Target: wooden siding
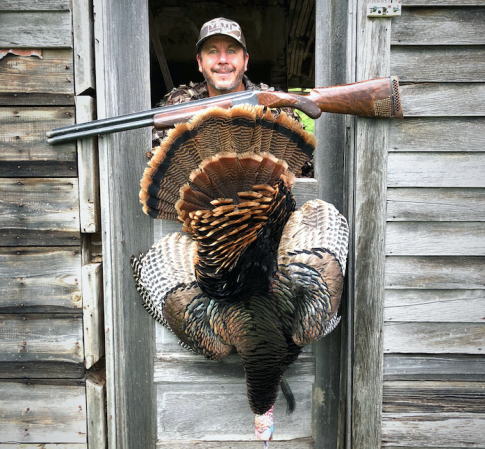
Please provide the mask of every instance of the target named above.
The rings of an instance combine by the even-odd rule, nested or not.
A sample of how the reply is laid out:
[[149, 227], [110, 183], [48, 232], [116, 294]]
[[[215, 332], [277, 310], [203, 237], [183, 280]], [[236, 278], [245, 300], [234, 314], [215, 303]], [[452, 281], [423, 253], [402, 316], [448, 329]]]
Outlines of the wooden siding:
[[[485, 353], [485, 227], [485, 157], [484, 146], [485, 126], [483, 58], [485, 10], [483, 2], [409, 0], [404, 2], [403, 15], [392, 22], [391, 72], [410, 84], [402, 86], [404, 121], [391, 123], [387, 179], [386, 273], [385, 278], [383, 396], [382, 431], [382, 448], [444, 448], [485, 447], [484, 425]], [[412, 8], [407, 6], [426, 6], [430, 8]]]

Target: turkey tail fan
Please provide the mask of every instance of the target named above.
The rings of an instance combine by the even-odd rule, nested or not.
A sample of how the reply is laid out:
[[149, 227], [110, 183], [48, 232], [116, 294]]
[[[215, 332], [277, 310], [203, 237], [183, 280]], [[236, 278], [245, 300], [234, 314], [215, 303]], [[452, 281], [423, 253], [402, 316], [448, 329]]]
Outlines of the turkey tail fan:
[[241, 201], [237, 193], [253, 190], [252, 185], [275, 184], [283, 173], [290, 178], [299, 174], [304, 163], [311, 156], [316, 145], [316, 141], [313, 135], [304, 131], [298, 122], [282, 113], [275, 119], [270, 110], [261, 106], [254, 106], [241, 105], [227, 110], [219, 108], [210, 108], [193, 117], [190, 122], [177, 125], [168, 135], [161, 145], [157, 147], [141, 181], [140, 200], [144, 206], [143, 211], [152, 217], [177, 221], [186, 217], [179, 217], [179, 200], [191, 205], [186, 208], [187, 212], [198, 210], [211, 210], [218, 206], [211, 203], [217, 199], [232, 199], [236, 205]]

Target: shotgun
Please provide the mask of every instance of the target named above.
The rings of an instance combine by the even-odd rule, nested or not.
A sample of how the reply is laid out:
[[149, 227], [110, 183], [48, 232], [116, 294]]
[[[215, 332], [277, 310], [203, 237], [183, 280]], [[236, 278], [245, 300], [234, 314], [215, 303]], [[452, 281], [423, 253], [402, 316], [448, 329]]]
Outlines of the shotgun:
[[96, 135], [111, 133], [148, 126], [153, 126], [158, 129], [165, 129], [173, 127], [177, 123], [185, 122], [199, 112], [207, 108], [214, 107], [228, 108], [241, 104], [260, 105], [272, 108], [289, 107], [299, 109], [314, 120], [323, 112], [345, 114], [370, 117], [403, 117], [400, 97], [398, 77], [392, 76], [344, 85], [312, 89], [307, 95], [301, 95], [271, 90], [263, 91], [245, 91], [227, 94], [161, 108], [157, 108], [147, 111], [58, 128], [47, 133], [48, 143], [53, 145], [90, 137]]

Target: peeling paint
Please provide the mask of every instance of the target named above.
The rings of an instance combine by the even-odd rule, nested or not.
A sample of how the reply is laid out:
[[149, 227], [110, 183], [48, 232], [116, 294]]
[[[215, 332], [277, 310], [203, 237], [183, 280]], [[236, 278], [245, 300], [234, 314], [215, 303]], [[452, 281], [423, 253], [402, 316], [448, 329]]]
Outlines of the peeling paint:
[[0, 49], [0, 60], [4, 58], [8, 53], [20, 56], [36, 56], [40, 58], [41, 59], [43, 59], [42, 52], [42, 50], [40, 49]]

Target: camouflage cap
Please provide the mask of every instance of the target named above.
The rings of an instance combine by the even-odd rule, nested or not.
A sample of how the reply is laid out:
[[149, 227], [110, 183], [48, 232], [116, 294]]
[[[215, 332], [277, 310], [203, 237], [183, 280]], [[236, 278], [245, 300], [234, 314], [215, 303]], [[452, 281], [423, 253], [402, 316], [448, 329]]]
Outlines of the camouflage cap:
[[200, 31], [199, 38], [196, 44], [197, 49], [209, 38], [215, 35], [219, 35], [221, 34], [226, 35], [234, 39], [247, 51], [245, 39], [241, 28], [237, 22], [228, 19], [222, 18], [216, 18], [207, 22], [202, 26]]

